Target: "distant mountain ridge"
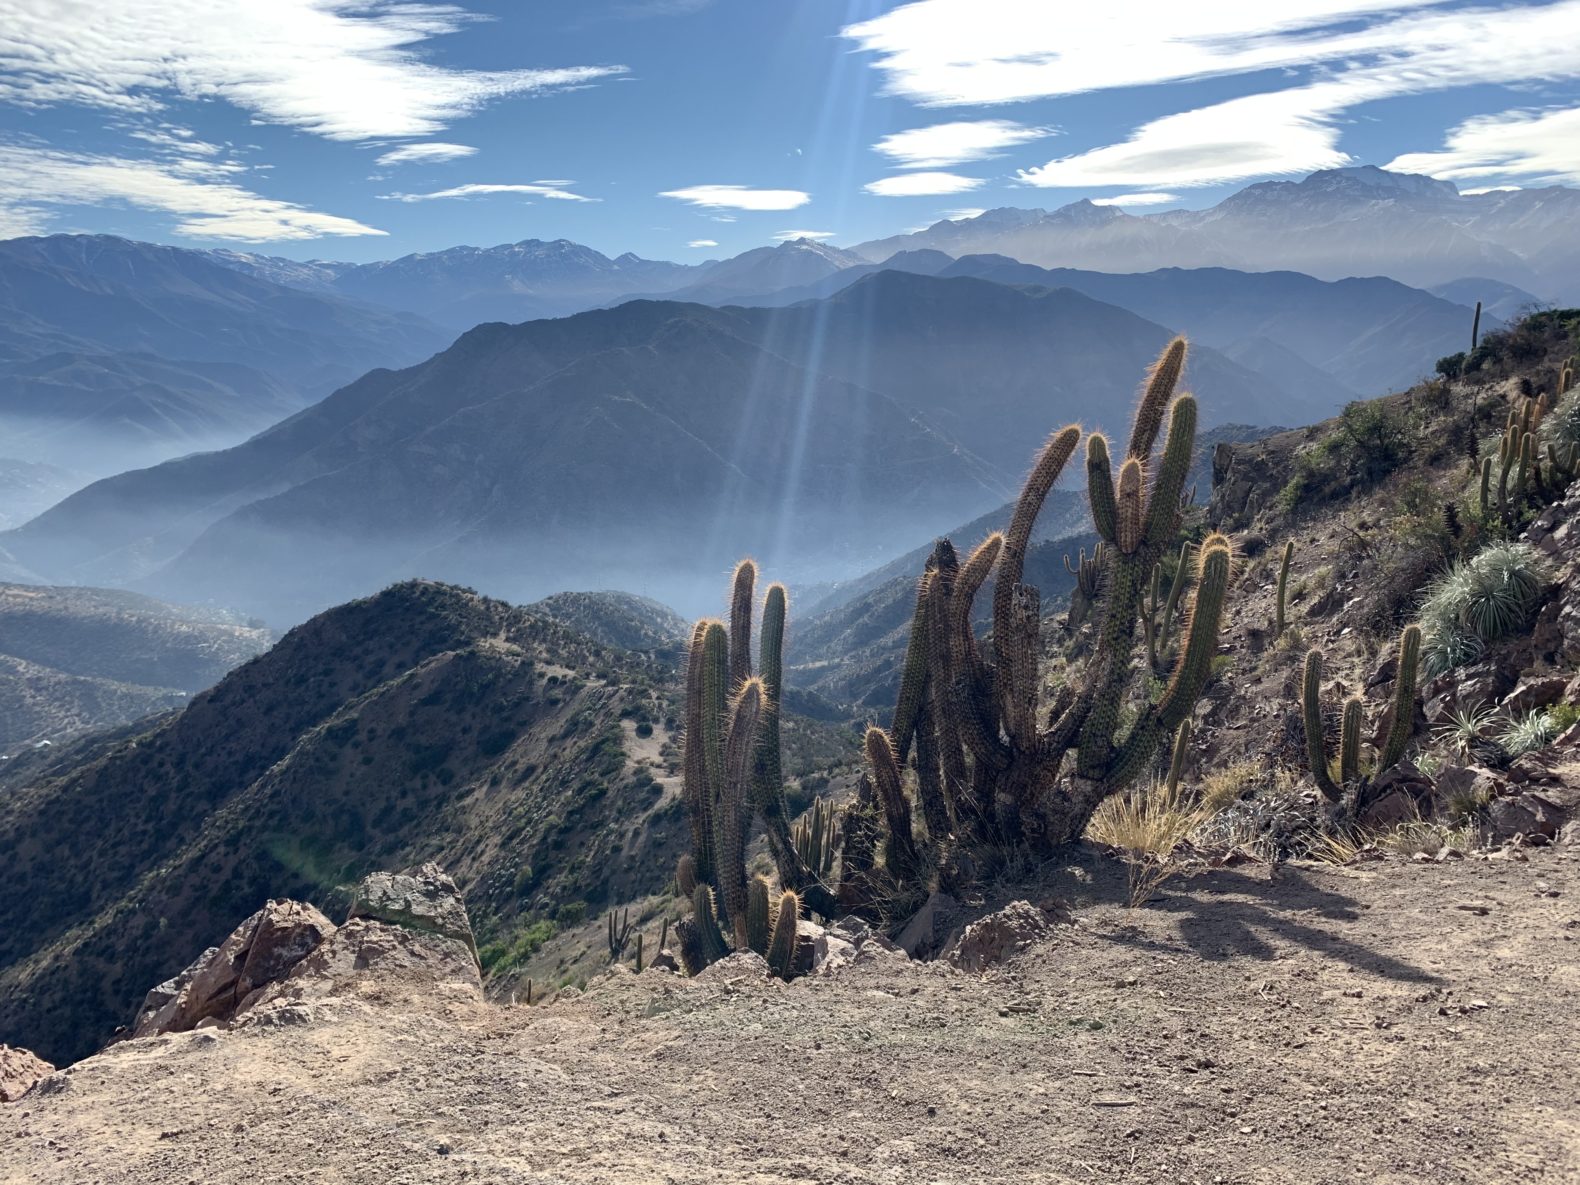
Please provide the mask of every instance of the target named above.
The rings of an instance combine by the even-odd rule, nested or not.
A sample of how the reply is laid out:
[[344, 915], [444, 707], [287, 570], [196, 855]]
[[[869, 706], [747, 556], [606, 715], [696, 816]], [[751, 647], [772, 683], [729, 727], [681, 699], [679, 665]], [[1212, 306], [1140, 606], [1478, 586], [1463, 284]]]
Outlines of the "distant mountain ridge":
[[1419, 288], [1445, 284], [1470, 276], [1482, 276], [1529, 290], [1546, 300], [1580, 301], [1580, 189], [1561, 187], [1463, 194], [1450, 182], [1363, 166], [1315, 172], [1301, 181], [1271, 181], [1251, 185], [1207, 209], [1137, 215], [1084, 200], [1055, 210], [997, 209], [973, 218], [941, 221], [924, 230], [860, 243], [851, 250], [876, 263], [903, 249], [932, 248], [954, 255], [999, 254], [1032, 264], [1113, 272], [1149, 271], [1161, 267], [1224, 267], [1250, 271], [1293, 270], [1323, 279], [1384, 275]]
[[276, 422], [374, 366], [414, 362], [444, 344], [442, 332], [415, 316], [250, 276], [217, 264], [209, 253], [97, 235], [59, 235], [0, 241], [0, 422], [3, 454], [96, 475], [150, 464], [181, 453], [233, 443]]

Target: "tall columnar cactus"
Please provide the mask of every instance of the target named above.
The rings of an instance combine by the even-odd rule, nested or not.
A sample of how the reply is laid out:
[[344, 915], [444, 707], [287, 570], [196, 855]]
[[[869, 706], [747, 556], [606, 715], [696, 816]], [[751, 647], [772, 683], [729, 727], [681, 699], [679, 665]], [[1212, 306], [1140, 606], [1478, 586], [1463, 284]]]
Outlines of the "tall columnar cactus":
[[1277, 582], [1275, 623], [1273, 632], [1275, 638], [1281, 637], [1286, 627], [1286, 602], [1288, 577], [1294, 552], [1294, 541], [1290, 540], [1285, 543], [1282, 553]]
[[1094, 547], [1092, 555], [1089, 560], [1084, 547], [1079, 550], [1077, 561], [1073, 566], [1067, 553], [1063, 558], [1064, 567], [1075, 579], [1075, 585], [1071, 593], [1071, 602], [1067, 620], [1070, 628], [1078, 628], [1085, 620], [1099, 592], [1102, 569], [1105, 557], [1105, 545], [1100, 540]]
[[1182, 544], [1166, 598], [1162, 595], [1163, 565], [1161, 561], [1153, 567], [1150, 585], [1142, 608], [1141, 619], [1150, 666], [1159, 677], [1167, 674], [1169, 666], [1169, 650], [1182, 594], [1189, 582], [1194, 546], [1188, 541]]
[[[1150, 580], [1161, 559], [1178, 545], [1183, 489], [1190, 466], [1198, 410], [1191, 395], [1173, 396], [1187, 354], [1183, 339], [1172, 342], [1150, 374], [1116, 478], [1107, 438], [1090, 436], [1086, 454], [1090, 509], [1103, 546], [1099, 570], [1089, 570], [1098, 616], [1093, 651], [1082, 677], [1045, 702], [1041, 676], [1040, 595], [1021, 579], [1034, 523], [1048, 494], [1076, 450], [1081, 434], [1073, 425], [1052, 435], [1039, 454], [1003, 538], [992, 536], [962, 565], [946, 539], [935, 548], [919, 590], [899, 708], [887, 736], [873, 729], [866, 739], [872, 805], [846, 816], [844, 874], [876, 875], [874, 844], [881, 853], [887, 900], [903, 906], [908, 890], [922, 890], [917, 870], [980, 867], [1008, 845], [1047, 850], [1078, 837], [1098, 804], [1147, 772], [1162, 746], [1187, 720], [1211, 673], [1230, 564], [1228, 540], [1211, 535], [1185, 563], [1179, 586], [1194, 585], [1170, 682], [1154, 701], [1137, 675], [1138, 629]], [[989, 575], [994, 577], [991, 656], [985, 654], [971, 628], [973, 600]], [[902, 774], [907, 758], [914, 758], [916, 794], [926, 825], [924, 843], [911, 820]], [[842, 900], [877, 914], [885, 903], [841, 885]], [[1166, 422], [1162, 453], [1153, 453]]]
[[770, 971], [781, 980], [789, 980], [794, 976], [798, 939], [797, 924], [801, 906], [798, 896], [792, 891], [785, 891], [780, 898], [766, 956]]
[[1323, 653], [1317, 649], [1309, 650], [1305, 661], [1302, 690], [1302, 713], [1309, 762], [1314, 779], [1323, 796], [1335, 803], [1342, 802], [1347, 792], [1353, 794], [1356, 807], [1365, 807], [1369, 790], [1380, 775], [1395, 766], [1402, 759], [1414, 726], [1421, 637], [1420, 626], [1411, 624], [1402, 631], [1399, 644], [1391, 724], [1376, 765], [1368, 776], [1362, 777], [1360, 757], [1363, 708], [1361, 700], [1352, 696], [1344, 705], [1341, 718], [1338, 780], [1333, 779], [1325, 736], [1321, 695]]

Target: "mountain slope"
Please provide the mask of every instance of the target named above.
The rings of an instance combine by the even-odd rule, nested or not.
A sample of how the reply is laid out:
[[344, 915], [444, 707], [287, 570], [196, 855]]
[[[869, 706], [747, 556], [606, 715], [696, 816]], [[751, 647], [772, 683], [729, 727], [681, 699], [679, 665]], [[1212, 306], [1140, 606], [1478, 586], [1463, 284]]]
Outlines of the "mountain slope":
[[[13, 789], [0, 799], [0, 843], [9, 854], [0, 901], [0, 1042], [29, 1038], [58, 1061], [86, 1054], [127, 1017], [145, 989], [191, 961], [211, 934], [226, 932], [269, 896], [332, 896], [336, 886], [372, 868], [440, 858], [466, 887], [481, 937], [520, 913], [552, 917], [559, 905], [651, 893], [667, 877], [682, 828], [665, 826], [673, 794], [626, 753], [622, 718], [664, 719], [643, 660], [599, 647], [542, 618], [450, 587], [411, 583], [323, 614], [194, 700], [186, 711], [64, 774]], [[611, 855], [623, 846], [630, 857], [616, 866]]]
[[417, 318], [243, 274], [198, 252], [104, 236], [58, 235], [0, 241], [0, 415], [10, 452], [75, 469], [114, 470], [241, 438], [302, 407], [376, 364], [415, 362], [443, 343], [441, 332]]
[[712, 599], [713, 574], [751, 547], [791, 579], [869, 566], [884, 543], [863, 538], [864, 515], [875, 505], [904, 507], [901, 517], [923, 534], [967, 505], [985, 509], [1001, 500], [1005, 487], [997, 475], [883, 395], [810, 372], [752, 340], [754, 325], [736, 313], [686, 305], [637, 302], [564, 320], [479, 327], [427, 363], [399, 373], [374, 372], [283, 424], [227, 452], [191, 458], [96, 484], [5, 538], [18, 564], [99, 582], [137, 579], [155, 593], [243, 606], [279, 621], [297, 620], [323, 605], [406, 575], [442, 575], [530, 599], [568, 586], [621, 587], [684, 605]]

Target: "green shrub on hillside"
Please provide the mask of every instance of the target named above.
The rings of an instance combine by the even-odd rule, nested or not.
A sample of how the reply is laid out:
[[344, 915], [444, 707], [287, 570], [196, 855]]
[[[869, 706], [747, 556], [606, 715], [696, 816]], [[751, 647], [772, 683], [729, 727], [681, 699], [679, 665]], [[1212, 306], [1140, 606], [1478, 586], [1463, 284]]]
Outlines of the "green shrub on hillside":
[[1424, 661], [1428, 676], [1435, 676], [1475, 660], [1489, 644], [1529, 627], [1550, 577], [1547, 563], [1531, 546], [1521, 543], [1496, 543], [1485, 548], [1467, 563], [1456, 563], [1427, 586], [1419, 614], [1424, 633]]

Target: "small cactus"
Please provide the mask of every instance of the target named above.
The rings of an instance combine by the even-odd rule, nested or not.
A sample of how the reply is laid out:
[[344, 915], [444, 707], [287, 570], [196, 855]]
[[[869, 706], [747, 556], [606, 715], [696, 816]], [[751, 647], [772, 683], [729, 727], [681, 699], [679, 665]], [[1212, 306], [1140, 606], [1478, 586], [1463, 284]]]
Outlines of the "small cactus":
[[770, 931], [770, 913], [769, 886], [766, 879], [759, 875], [753, 878], [748, 888], [748, 899], [746, 916], [747, 926], [747, 948], [766, 957]]
[[618, 919], [615, 911], [611, 910], [607, 920], [607, 940], [610, 959], [611, 963], [617, 962], [622, 956], [628, 944], [632, 930], [632, 924], [629, 917], [629, 909], [625, 909]]
[[1191, 720], [1187, 718], [1180, 725], [1177, 731], [1173, 748], [1171, 761], [1166, 783], [1169, 797], [1174, 798], [1178, 791], [1179, 784], [1183, 775], [1185, 763], [1188, 758], [1193, 729]]
[[1339, 782], [1332, 777], [1325, 740], [1321, 702], [1322, 652], [1316, 648], [1308, 652], [1304, 667], [1302, 689], [1302, 711], [1310, 768], [1319, 789], [1330, 802], [1341, 803], [1347, 790], [1355, 793], [1357, 805], [1365, 805], [1366, 794], [1376, 777], [1399, 764], [1413, 729], [1421, 637], [1420, 627], [1412, 623], [1401, 632], [1390, 730], [1370, 779], [1361, 777], [1360, 756], [1363, 703], [1353, 696], [1344, 705], [1340, 729]]
[[1273, 634], [1275, 639], [1283, 635], [1286, 625], [1286, 602], [1288, 578], [1294, 551], [1294, 541], [1290, 540], [1285, 543], [1282, 553], [1277, 582], [1277, 593], [1275, 621]]
[[793, 977], [795, 966], [798, 937], [797, 925], [800, 909], [800, 900], [795, 892], [786, 890], [781, 896], [768, 946], [766, 958], [771, 972], [780, 979], [787, 981]]

